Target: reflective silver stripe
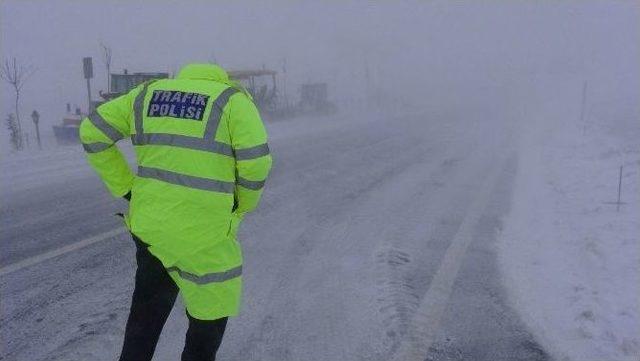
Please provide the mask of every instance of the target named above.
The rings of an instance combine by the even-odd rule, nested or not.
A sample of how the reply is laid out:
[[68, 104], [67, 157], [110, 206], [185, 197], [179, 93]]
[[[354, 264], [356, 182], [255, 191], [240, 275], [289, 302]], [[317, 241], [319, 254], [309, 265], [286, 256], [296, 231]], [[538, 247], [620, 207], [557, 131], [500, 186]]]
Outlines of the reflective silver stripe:
[[236, 183], [241, 186], [252, 190], [259, 190], [264, 187], [265, 181], [261, 181], [252, 181], [238, 176], [237, 178], [237, 182]]
[[131, 136], [132, 142], [135, 145], [164, 145], [204, 151], [216, 153], [232, 157], [233, 155], [233, 151], [231, 146], [227, 144], [215, 141], [207, 140], [200, 138], [174, 134], [154, 133], [150, 133], [146, 134], [135, 134]]
[[258, 158], [270, 154], [269, 148], [267, 143], [265, 143], [254, 147], [242, 149], [236, 149], [235, 154], [236, 160], [246, 160]]
[[87, 153], [97, 153], [105, 150], [111, 147], [114, 144], [102, 143], [99, 142], [95, 143], [87, 143], [89, 144], [83, 143], [82, 145], [84, 149]]
[[95, 111], [86, 117], [91, 121], [91, 123], [115, 143], [116, 142], [123, 138], [123, 136], [118, 130], [108, 123], [106, 121], [97, 111]]
[[140, 91], [135, 98], [133, 107], [134, 109], [134, 117], [136, 134], [144, 134], [143, 127], [143, 117], [144, 99], [146, 95], [148, 86], [151, 83], [144, 83], [143, 87]]
[[235, 186], [233, 182], [228, 182], [193, 176], [183, 174], [161, 169], [139, 166], [138, 169], [138, 177], [150, 178], [181, 186], [208, 191], [212, 191], [226, 193], [234, 193]]
[[216, 99], [213, 104], [211, 108], [203, 138], [213, 140], [223, 113], [224, 108], [232, 95], [238, 92], [235, 88], [229, 87], [222, 92]]
[[171, 267], [167, 268], [168, 273], [174, 271], [178, 272], [179, 276], [184, 279], [201, 285], [203, 284], [224, 282], [241, 276], [242, 272], [242, 266], [239, 266], [223, 272], [210, 273], [200, 276], [183, 271], [176, 267]]

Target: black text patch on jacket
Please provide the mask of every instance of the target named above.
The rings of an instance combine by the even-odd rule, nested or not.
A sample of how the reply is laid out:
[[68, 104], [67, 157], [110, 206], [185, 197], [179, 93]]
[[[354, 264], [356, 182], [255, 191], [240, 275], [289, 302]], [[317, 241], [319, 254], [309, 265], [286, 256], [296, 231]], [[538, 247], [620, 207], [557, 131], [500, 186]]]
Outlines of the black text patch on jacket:
[[154, 90], [148, 108], [147, 117], [171, 117], [175, 118], [201, 121], [203, 117], [209, 96], [202, 94], [168, 90]]

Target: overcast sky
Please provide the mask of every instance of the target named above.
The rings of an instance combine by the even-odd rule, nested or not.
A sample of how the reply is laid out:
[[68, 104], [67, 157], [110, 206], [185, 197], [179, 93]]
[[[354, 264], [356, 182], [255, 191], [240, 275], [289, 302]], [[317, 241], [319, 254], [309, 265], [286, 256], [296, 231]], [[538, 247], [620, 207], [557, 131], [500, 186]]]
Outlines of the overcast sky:
[[[481, 2], [398, 2], [373, 5], [367, 2], [266, 2], [262, 1], [225, 3], [183, 1], [177, 2], [147, 1], [138, 2], [80, 1], [2, 1], [1, 35], [2, 57], [16, 57], [20, 62], [38, 69], [25, 88], [22, 114], [29, 114], [35, 108], [39, 110], [47, 127], [59, 121], [67, 101], [85, 107], [86, 90], [81, 70], [81, 57], [94, 56], [94, 94], [106, 87], [100, 41], [113, 48], [112, 71], [173, 71], [186, 63], [216, 60], [227, 68], [258, 68], [264, 66], [281, 71], [285, 58], [291, 85], [310, 80], [330, 82], [333, 97], [355, 96], [362, 92], [364, 67], [369, 67], [376, 86], [418, 100], [433, 93], [470, 91], [487, 82], [500, 82], [543, 74], [593, 82], [593, 91], [605, 98], [626, 99], [626, 107], [633, 107], [629, 100], [638, 94], [640, 54], [640, 1], [559, 2], [555, 1]], [[2, 85], [2, 118], [11, 111], [12, 94], [9, 87]]]

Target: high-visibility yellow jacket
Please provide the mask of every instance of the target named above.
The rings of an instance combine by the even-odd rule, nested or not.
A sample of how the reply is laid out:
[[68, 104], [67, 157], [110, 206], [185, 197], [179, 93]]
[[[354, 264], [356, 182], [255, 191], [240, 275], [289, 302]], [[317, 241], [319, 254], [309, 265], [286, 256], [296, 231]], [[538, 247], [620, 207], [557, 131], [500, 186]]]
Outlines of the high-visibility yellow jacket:
[[[266, 132], [258, 112], [249, 95], [231, 82], [223, 68], [209, 64], [192, 64], [183, 68], [175, 79], [165, 79], [143, 83], [128, 93], [101, 105], [80, 124], [80, 137], [90, 163], [114, 196], [119, 197], [131, 192], [129, 213], [125, 220], [130, 231], [149, 245], [149, 251], [160, 260], [179, 287], [189, 314], [198, 319], [213, 319], [236, 315], [239, 309], [241, 290], [242, 256], [236, 237], [237, 228], [244, 215], [257, 207], [271, 164]], [[114, 142], [131, 136], [137, 158], [137, 175], [132, 172]]]

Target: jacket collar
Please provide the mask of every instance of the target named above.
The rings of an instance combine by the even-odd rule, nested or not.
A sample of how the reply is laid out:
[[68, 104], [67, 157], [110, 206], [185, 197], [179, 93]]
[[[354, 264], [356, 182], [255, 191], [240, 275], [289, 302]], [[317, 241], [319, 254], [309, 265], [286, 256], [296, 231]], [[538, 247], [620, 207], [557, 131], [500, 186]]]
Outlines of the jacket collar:
[[178, 74], [176, 78], [179, 79], [200, 79], [211, 80], [225, 83], [229, 82], [229, 78], [227, 72], [221, 67], [215, 64], [188, 64], [181, 69]]

